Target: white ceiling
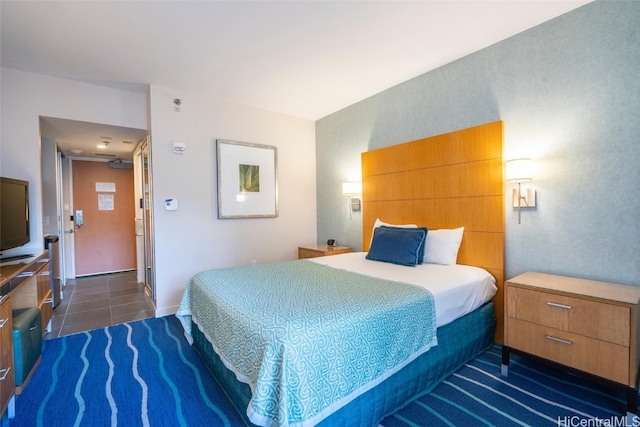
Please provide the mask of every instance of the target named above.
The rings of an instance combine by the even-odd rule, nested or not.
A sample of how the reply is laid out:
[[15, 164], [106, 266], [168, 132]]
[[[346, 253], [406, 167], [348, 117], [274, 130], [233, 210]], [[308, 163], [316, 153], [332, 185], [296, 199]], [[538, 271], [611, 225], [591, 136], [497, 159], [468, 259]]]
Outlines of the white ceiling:
[[67, 156], [79, 159], [102, 159], [107, 161], [116, 160], [132, 161], [134, 148], [148, 135], [146, 130], [129, 128], [48, 117], [40, 117], [40, 131], [41, 137], [55, 140], [60, 150]]
[[[514, 35], [582, 5], [589, 1], [529, 0], [491, 1], [173, 1], [1, 1], [0, 64], [5, 67], [143, 92], [150, 83], [187, 92], [205, 93], [215, 98], [308, 119], [316, 120], [377, 93]], [[56, 133], [42, 136], [58, 138]]]

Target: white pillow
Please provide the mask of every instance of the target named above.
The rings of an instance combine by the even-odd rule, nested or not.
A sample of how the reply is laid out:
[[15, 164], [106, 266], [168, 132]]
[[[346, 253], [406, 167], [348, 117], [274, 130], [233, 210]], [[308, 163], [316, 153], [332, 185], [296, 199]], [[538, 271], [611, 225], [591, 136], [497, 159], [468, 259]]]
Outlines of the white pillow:
[[417, 224], [408, 224], [398, 225], [394, 224], [386, 223], [377, 218], [374, 224], [374, 229], [379, 227], [382, 226], [394, 227], [399, 228], [417, 228]]
[[374, 224], [371, 237], [370, 245], [370, 247], [373, 240], [373, 236], [376, 228], [383, 226], [402, 228], [417, 228], [417, 224], [408, 224], [398, 225], [394, 224], [386, 223], [377, 218]]
[[425, 243], [424, 263], [448, 265], [454, 265], [457, 261], [457, 257], [463, 234], [464, 227], [453, 229], [448, 229], [428, 230], [427, 237]]

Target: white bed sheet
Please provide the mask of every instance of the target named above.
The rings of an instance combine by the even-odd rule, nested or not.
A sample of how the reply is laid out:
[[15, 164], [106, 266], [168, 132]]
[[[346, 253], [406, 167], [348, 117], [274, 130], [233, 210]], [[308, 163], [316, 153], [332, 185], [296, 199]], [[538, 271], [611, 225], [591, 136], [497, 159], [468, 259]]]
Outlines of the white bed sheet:
[[436, 313], [436, 327], [441, 327], [474, 310], [493, 298], [497, 291], [494, 277], [482, 268], [464, 265], [446, 265], [424, 264], [413, 267], [403, 266], [366, 259], [366, 252], [356, 252], [309, 259], [307, 260], [335, 268], [350, 271], [369, 276], [405, 283], [422, 287], [430, 291], [434, 298]]

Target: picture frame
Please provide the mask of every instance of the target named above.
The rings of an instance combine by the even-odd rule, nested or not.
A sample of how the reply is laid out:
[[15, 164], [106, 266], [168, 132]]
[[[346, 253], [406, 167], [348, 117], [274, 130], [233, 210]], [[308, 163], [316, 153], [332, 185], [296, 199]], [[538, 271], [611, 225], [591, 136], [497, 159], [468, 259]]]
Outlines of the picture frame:
[[217, 178], [218, 200], [218, 219], [246, 218], [271, 218], [278, 217], [277, 147], [251, 143], [219, 139], [216, 140], [217, 148]]

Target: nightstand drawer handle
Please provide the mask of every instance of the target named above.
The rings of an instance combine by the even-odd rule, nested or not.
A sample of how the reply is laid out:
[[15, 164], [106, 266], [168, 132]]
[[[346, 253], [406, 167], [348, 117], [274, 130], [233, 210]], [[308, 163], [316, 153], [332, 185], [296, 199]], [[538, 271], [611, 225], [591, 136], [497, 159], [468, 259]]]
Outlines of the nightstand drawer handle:
[[0, 377], [0, 381], [4, 381], [5, 380], [7, 376], [10, 371], [11, 367], [8, 367], [8, 368], [0, 370], [0, 374], [4, 374]]
[[570, 310], [572, 309], [572, 306], [550, 302], [545, 303], [550, 306], [563, 309]]
[[564, 344], [569, 345], [573, 344], [572, 343], [572, 341], [561, 339], [553, 336], [547, 335], [546, 338], [553, 341]]

